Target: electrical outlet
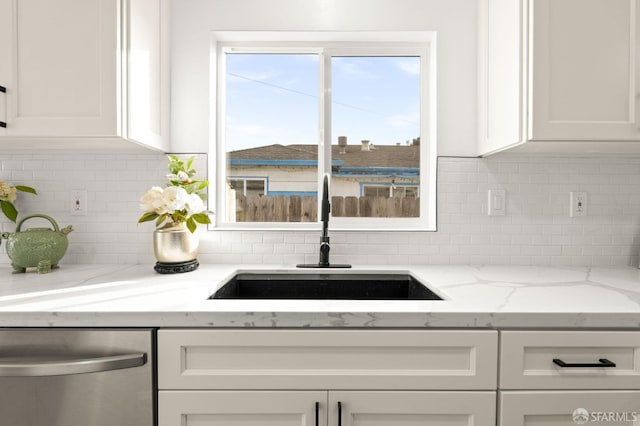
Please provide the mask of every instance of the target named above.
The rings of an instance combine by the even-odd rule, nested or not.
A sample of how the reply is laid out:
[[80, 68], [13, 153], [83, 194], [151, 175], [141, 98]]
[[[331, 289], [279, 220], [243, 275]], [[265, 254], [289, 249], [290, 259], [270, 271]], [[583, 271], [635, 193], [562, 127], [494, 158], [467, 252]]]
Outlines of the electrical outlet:
[[491, 190], [488, 190], [488, 216], [504, 216], [506, 212], [506, 195], [505, 190], [501, 189], [495, 189]]
[[570, 192], [570, 217], [582, 217], [587, 216], [587, 192]]
[[70, 198], [70, 214], [73, 216], [86, 216], [88, 208], [87, 201], [87, 190], [72, 190]]

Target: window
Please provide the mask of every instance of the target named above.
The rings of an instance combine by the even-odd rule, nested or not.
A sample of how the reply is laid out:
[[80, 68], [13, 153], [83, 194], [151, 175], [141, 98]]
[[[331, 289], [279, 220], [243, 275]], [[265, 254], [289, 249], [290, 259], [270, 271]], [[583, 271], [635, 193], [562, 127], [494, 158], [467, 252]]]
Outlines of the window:
[[[433, 69], [429, 42], [333, 41], [322, 40], [298, 42], [266, 41], [256, 42], [218, 40], [216, 45], [218, 101], [217, 106], [217, 177], [228, 184], [218, 187], [217, 207], [228, 220], [217, 226], [270, 227], [274, 222], [287, 223], [287, 227], [303, 227], [318, 220], [318, 193], [324, 173], [331, 178], [332, 228], [363, 229], [433, 229], [435, 210], [435, 163]], [[242, 215], [232, 210], [242, 208]], [[258, 212], [255, 217], [246, 212]]]
[[362, 195], [366, 197], [394, 198], [409, 198], [414, 199], [419, 197], [419, 187], [406, 185], [398, 186], [393, 183], [388, 185], [363, 184]]
[[244, 178], [234, 178], [228, 178], [229, 191], [232, 191], [239, 196], [259, 196], [266, 195], [266, 179]]

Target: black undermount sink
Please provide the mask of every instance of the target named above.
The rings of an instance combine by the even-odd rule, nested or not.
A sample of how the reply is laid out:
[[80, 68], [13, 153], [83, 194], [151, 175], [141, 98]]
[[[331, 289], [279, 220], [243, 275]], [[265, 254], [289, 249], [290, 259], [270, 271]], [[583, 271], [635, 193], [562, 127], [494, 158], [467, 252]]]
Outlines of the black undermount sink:
[[408, 273], [286, 273], [244, 272], [237, 274], [212, 295], [209, 299], [322, 299], [345, 300], [443, 300], [439, 296]]

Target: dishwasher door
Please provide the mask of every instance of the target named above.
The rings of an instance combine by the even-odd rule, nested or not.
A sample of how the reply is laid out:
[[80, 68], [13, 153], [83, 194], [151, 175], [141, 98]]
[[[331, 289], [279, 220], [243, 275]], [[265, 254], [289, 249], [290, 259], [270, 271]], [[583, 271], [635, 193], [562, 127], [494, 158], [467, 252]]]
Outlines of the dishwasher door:
[[155, 426], [155, 385], [153, 372], [155, 333], [154, 329], [56, 329], [11, 328], [0, 330], [0, 426]]

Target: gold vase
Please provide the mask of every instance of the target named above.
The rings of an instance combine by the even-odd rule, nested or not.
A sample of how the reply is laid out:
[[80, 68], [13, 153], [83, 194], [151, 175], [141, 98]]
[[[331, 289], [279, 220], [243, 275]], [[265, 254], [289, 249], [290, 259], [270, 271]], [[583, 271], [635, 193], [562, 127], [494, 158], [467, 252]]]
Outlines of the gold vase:
[[197, 234], [191, 233], [184, 223], [170, 223], [154, 230], [153, 241], [154, 254], [158, 262], [171, 264], [189, 262], [194, 261], [197, 257], [199, 246], [199, 238]]

